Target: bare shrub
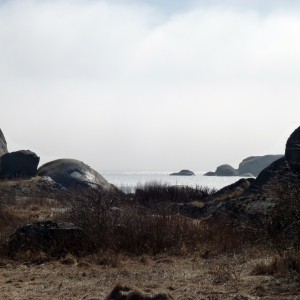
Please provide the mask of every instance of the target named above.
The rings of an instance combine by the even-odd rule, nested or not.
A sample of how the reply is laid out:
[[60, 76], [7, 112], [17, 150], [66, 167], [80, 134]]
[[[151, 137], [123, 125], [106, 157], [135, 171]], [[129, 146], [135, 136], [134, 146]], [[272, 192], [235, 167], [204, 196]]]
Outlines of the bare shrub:
[[186, 203], [196, 201], [202, 201], [206, 199], [210, 195], [217, 191], [207, 187], [197, 186], [194, 188], [186, 186], [172, 186], [168, 184], [163, 184], [155, 182], [151, 182], [144, 185], [138, 186], [135, 193], [135, 200], [139, 203], [146, 206], [151, 206], [154, 204], [161, 202]]
[[300, 273], [300, 259], [298, 255], [294, 253], [288, 253], [283, 256], [275, 256], [270, 260], [261, 262], [256, 265], [251, 273], [253, 275], [272, 275], [276, 274], [281, 275], [285, 275], [289, 273]]
[[263, 221], [264, 227], [264, 233], [269, 244], [273, 248], [277, 250], [280, 255], [282, 255], [284, 250], [288, 250], [299, 251], [300, 249], [300, 186], [289, 183], [281, 184], [273, 187], [274, 192], [276, 192], [278, 199], [275, 206], [265, 218]]
[[79, 226], [95, 241], [100, 249], [110, 249], [116, 251], [123, 251], [137, 254], [150, 253], [157, 253], [167, 251], [173, 251], [178, 252], [184, 247], [191, 249], [197, 246], [202, 226], [197, 222], [187, 218], [178, 215], [168, 214], [152, 214], [148, 213], [144, 210], [140, 210], [138, 206], [132, 205], [125, 205], [117, 207], [113, 205], [122, 201], [115, 195], [93, 191], [90, 193], [76, 193], [73, 198], [69, 200], [68, 207], [65, 217]]

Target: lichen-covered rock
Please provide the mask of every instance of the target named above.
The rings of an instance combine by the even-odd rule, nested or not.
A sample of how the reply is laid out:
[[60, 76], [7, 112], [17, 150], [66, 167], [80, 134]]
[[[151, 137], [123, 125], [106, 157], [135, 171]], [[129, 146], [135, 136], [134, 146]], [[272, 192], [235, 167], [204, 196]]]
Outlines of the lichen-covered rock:
[[291, 135], [288, 140], [286, 144], [286, 147], [285, 156], [288, 163], [291, 168], [292, 169], [298, 172], [300, 172], [300, 127], [298, 127]]
[[22, 150], [18, 151], [4, 154], [0, 159], [0, 177], [3, 178], [11, 178], [9, 179], [15, 178], [32, 177], [36, 175], [39, 162], [40, 158], [33, 152], [28, 150]]
[[51, 256], [60, 257], [68, 253], [76, 255], [83, 255], [93, 253], [95, 250], [95, 244], [80, 228], [71, 223], [50, 221], [43, 221], [30, 224], [20, 228], [12, 235], [7, 243], [7, 247], [8, 255], [13, 257], [20, 252], [32, 251], [33, 253], [37, 253], [41, 251]]
[[39, 168], [37, 174], [40, 176], [46, 176], [52, 178], [56, 182], [66, 188], [69, 188], [79, 186], [83, 186], [99, 188], [105, 191], [109, 191], [113, 192], [117, 189], [109, 183], [97, 172], [87, 165], [80, 161], [73, 159], [58, 159], [45, 164]]
[[5, 138], [3, 133], [1, 129], [0, 130], [0, 157], [6, 153], [8, 152], [6, 139]]

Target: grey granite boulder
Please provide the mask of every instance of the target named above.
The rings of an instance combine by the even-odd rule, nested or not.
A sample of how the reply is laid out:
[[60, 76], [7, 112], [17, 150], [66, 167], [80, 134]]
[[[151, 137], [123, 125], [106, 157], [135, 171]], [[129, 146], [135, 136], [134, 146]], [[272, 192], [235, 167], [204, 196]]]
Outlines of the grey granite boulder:
[[245, 159], [239, 164], [238, 172], [240, 176], [245, 176], [243, 175], [249, 173], [256, 177], [261, 171], [267, 167], [272, 163], [277, 160], [283, 157], [283, 155], [265, 155], [263, 156], [252, 156]]
[[100, 174], [87, 165], [80, 161], [73, 159], [59, 159], [47, 163], [41, 166], [38, 170], [38, 176], [46, 176], [52, 178], [56, 182], [66, 188], [81, 186], [99, 188], [104, 191], [115, 191], [116, 188], [105, 180]]
[[194, 172], [193, 172], [189, 170], [181, 170], [181, 171], [176, 173], [172, 173], [169, 175], [174, 176], [191, 176], [195, 175]]
[[218, 167], [217, 168], [215, 172], [215, 175], [218, 176], [239, 176], [239, 175], [238, 171], [231, 166], [227, 164], [223, 164], [225, 165], [222, 165]]
[[5, 138], [3, 133], [1, 129], [0, 130], [0, 157], [6, 153], [8, 152], [6, 139]]
[[7, 153], [1, 156], [0, 161], [0, 178], [23, 178], [32, 177], [36, 175], [39, 162], [40, 158], [33, 152], [28, 150], [22, 150], [14, 152]]
[[286, 144], [286, 147], [285, 156], [288, 163], [291, 168], [292, 169], [298, 172], [300, 172], [300, 127], [298, 127], [291, 135], [288, 140]]

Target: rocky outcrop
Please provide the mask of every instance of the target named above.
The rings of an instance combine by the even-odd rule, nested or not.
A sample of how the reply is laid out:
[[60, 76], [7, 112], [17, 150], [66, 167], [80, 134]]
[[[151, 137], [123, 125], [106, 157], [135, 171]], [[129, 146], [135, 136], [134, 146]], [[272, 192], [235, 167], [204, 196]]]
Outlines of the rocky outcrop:
[[216, 176], [215, 172], [210, 171], [204, 174], [202, 175], [205, 176]]
[[220, 166], [216, 169], [215, 174], [217, 176], [237, 176], [239, 175], [237, 170], [235, 169], [231, 166], [227, 164], [225, 164]]
[[249, 188], [254, 182], [256, 180], [253, 178], [246, 178], [248, 179], [243, 178], [234, 183], [223, 188], [218, 191], [211, 196], [206, 200], [211, 201], [221, 201], [230, 199], [242, 196]]
[[219, 166], [216, 171], [217, 172], [208, 172], [203, 175], [206, 176], [230, 176], [251, 177], [255, 177], [265, 168], [275, 161], [284, 156], [282, 155], [266, 155], [264, 156], [252, 156], [245, 159], [239, 164], [239, 168], [237, 170], [227, 164]]
[[0, 178], [6, 178], [10, 179], [15, 178], [26, 178], [35, 176], [37, 172], [37, 168], [39, 163], [40, 158], [33, 152], [28, 150], [22, 150], [18, 151], [4, 154], [0, 159]]
[[114, 187], [109, 183], [97, 172], [87, 165], [80, 161], [73, 159], [59, 159], [54, 161], [49, 162], [41, 166], [38, 170], [37, 174], [40, 176], [45, 176], [49, 177], [56, 182], [66, 188], [77, 187], [89, 187], [96, 188], [100, 189], [104, 191], [115, 191], [115, 187]]
[[176, 173], [172, 173], [169, 175], [174, 176], [191, 176], [195, 175], [194, 172], [193, 172], [189, 170], [181, 170], [181, 171]]
[[55, 257], [60, 257], [68, 253], [76, 255], [81, 255], [90, 254], [94, 252], [96, 248], [94, 243], [82, 230], [71, 223], [48, 221], [44, 221], [27, 225], [17, 230], [10, 238], [6, 246], [8, 253], [8, 255], [14, 257], [17, 253], [31, 251], [38, 254], [41, 251]]
[[287, 142], [286, 147], [285, 156], [288, 163], [291, 168], [292, 169], [298, 172], [300, 172], [300, 127], [299, 127], [292, 133]]
[[0, 130], [0, 157], [6, 153], [8, 152], [6, 139], [5, 138], [3, 133], [1, 129]]
[[239, 164], [238, 172], [241, 177], [245, 174], [249, 173], [256, 177], [261, 171], [267, 167], [273, 162], [284, 156], [282, 155], [267, 155], [263, 156], [252, 156], [245, 159]]

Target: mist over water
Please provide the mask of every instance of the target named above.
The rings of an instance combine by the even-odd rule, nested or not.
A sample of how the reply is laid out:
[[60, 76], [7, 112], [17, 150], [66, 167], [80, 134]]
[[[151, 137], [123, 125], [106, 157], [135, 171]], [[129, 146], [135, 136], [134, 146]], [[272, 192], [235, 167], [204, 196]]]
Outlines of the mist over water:
[[127, 192], [134, 192], [137, 187], [144, 184], [156, 182], [156, 183], [174, 185], [182, 185], [191, 187], [202, 186], [216, 189], [220, 189], [239, 180], [242, 177], [234, 176], [230, 177], [208, 176], [202, 176], [206, 172], [200, 171], [196, 171], [194, 176], [170, 176], [169, 174], [174, 173], [174, 169], [173, 171], [105, 171], [101, 172], [102, 176], [109, 182], [113, 184], [119, 188]]

